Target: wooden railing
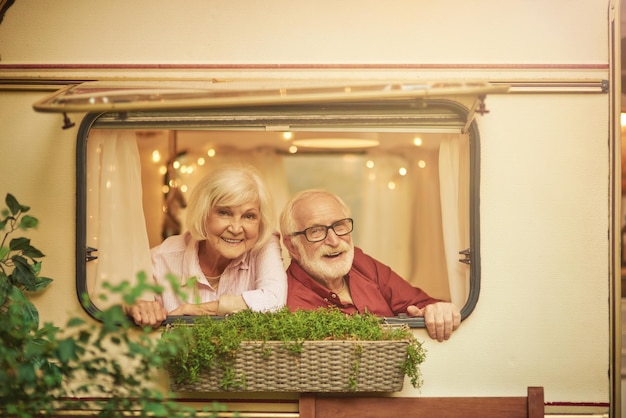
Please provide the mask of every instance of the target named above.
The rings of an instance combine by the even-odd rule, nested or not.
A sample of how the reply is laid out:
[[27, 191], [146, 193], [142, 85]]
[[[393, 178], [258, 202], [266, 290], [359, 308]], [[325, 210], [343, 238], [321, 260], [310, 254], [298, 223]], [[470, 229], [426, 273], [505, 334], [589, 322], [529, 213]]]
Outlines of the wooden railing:
[[526, 396], [512, 397], [395, 397], [347, 396], [343, 397], [318, 394], [302, 394], [299, 403], [299, 418], [383, 418], [396, 417], [431, 418], [544, 418], [545, 411], [543, 387], [528, 387]]

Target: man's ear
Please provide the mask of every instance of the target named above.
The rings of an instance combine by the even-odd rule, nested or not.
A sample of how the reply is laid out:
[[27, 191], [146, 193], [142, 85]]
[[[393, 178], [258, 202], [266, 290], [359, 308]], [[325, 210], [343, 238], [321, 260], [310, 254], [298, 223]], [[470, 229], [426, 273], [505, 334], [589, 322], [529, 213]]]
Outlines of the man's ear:
[[298, 261], [300, 257], [299, 258], [299, 254], [292, 241], [292, 237], [288, 236], [284, 236], [283, 239], [283, 243], [288, 251], [289, 254], [292, 259]]

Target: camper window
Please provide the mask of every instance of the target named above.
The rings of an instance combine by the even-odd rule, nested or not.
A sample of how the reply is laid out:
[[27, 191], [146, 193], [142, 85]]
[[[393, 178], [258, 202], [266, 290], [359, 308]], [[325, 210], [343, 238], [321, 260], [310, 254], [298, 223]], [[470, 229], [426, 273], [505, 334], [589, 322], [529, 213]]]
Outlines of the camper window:
[[[353, 210], [355, 244], [391, 267], [407, 280], [435, 297], [452, 301], [462, 308], [462, 317], [469, 315], [477, 301], [480, 277], [478, 192], [479, 182], [479, 133], [465, 106], [450, 100], [396, 100], [345, 104], [340, 103], [249, 107], [195, 111], [143, 112], [88, 114], [82, 122], [77, 145], [77, 288], [80, 295], [87, 294], [86, 309], [91, 315], [110, 303], [118, 303], [102, 285], [134, 280], [139, 271], [150, 272], [149, 248], [159, 244], [165, 237], [185, 231], [185, 201], [199, 178], [223, 163], [253, 164], [262, 174], [271, 191], [278, 212], [293, 193], [306, 188], [324, 188], [341, 195]], [[423, 326], [423, 320], [395, 318], [412, 326]]]

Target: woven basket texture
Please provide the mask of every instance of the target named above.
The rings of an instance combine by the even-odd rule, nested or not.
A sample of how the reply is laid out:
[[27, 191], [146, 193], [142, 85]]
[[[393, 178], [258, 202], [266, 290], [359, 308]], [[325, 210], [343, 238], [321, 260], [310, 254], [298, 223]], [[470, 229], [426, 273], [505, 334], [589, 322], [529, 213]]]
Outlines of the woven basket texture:
[[[259, 342], [251, 341], [242, 342], [234, 362], [234, 373], [240, 385], [224, 388], [220, 386], [225, 372], [218, 367], [202, 371], [198, 382], [188, 382], [178, 383], [170, 379], [171, 390], [175, 392], [352, 392], [393, 392], [402, 390], [404, 379], [404, 373], [402, 368], [407, 356], [408, 341], [343, 341], [304, 341], [301, 354], [292, 354], [278, 341]], [[350, 386], [350, 381], [354, 376], [358, 381], [356, 388]], [[354, 371], [355, 361], [358, 361], [358, 371]]]

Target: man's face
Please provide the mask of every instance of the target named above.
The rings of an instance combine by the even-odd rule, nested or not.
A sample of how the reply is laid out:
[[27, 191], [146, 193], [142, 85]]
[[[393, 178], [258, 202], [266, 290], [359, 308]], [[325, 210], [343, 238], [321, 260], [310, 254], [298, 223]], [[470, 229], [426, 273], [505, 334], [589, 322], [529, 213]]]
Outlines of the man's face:
[[[349, 271], [352, 265], [354, 254], [354, 247], [351, 234], [337, 236], [333, 230], [329, 229], [324, 240], [317, 242], [309, 242], [303, 234], [289, 238], [291, 245], [287, 245], [291, 257], [299, 263], [305, 271], [317, 280], [325, 284], [345, 276]], [[295, 205], [293, 209], [294, 218], [298, 231], [314, 226], [327, 226], [347, 217], [348, 215], [337, 201], [329, 196], [320, 195], [303, 200]]]

